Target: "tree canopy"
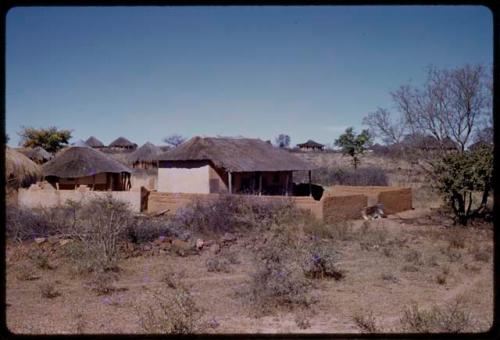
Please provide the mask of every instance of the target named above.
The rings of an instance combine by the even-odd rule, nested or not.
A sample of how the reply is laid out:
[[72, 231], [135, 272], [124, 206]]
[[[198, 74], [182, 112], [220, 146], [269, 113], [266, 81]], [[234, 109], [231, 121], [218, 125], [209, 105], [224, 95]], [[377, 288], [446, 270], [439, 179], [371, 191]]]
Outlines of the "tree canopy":
[[41, 147], [49, 152], [54, 153], [66, 146], [71, 138], [72, 130], [63, 129], [59, 129], [53, 126], [48, 128], [42, 128], [22, 127], [21, 131], [18, 132], [18, 134], [21, 138], [19, 144], [25, 147], [33, 148], [39, 146]]

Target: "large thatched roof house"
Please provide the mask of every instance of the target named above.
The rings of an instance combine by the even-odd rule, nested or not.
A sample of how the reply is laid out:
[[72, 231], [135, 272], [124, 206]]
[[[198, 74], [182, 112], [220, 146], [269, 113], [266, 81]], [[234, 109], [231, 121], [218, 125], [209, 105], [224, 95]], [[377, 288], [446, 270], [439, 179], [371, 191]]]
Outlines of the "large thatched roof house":
[[128, 160], [131, 165], [135, 168], [141, 168], [145, 169], [158, 167], [158, 157], [162, 152], [160, 148], [149, 142], [146, 143], [133, 152], [128, 155]]
[[19, 152], [23, 154], [34, 162], [38, 164], [42, 164], [52, 159], [53, 155], [40, 146], [37, 146], [33, 148], [23, 148], [18, 150]]
[[93, 148], [104, 148], [105, 146], [100, 140], [93, 136], [90, 136], [85, 142], [87, 145]]
[[131, 172], [129, 168], [99, 151], [88, 147], [69, 147], [59, 152], [54, 159], [43, 165], [42, 169], [45, 179], [54, 186], [59, 189], [73, 189], [81, 185], [87, 185], [94, 190], [110, 190], [117, 191], [130, 189], [130, 176]]
[[311, 170], [316, 167], [288, 152], [277, 148], [259, 139], [237, 138], [207, 138], [195, 137], [159, 156], [158, 191], [178, 193], [254, 193], [273, 195], [287, 195], [292, 193], [292, 171], [298, 171]]
[[310, 139], [304, 143], [297, 144], [297, 146], [300, 150], [307, 151], [322, 151], [324, 147], [324, 145], [316, 142]]
[[7, 147], [5, 149], [5, 174], [6, 186], [9, 188], [16, 189], [22, 187], [27, 187], [41, 179], [42, 173], [39, 166], [23, 154]]
[[120, 149], [129, 150], [134, 150], [137, 148], [137, 144], [133, 143], [124, 137], [119, 137], [112, 142], [109, 145], [110, 148]]

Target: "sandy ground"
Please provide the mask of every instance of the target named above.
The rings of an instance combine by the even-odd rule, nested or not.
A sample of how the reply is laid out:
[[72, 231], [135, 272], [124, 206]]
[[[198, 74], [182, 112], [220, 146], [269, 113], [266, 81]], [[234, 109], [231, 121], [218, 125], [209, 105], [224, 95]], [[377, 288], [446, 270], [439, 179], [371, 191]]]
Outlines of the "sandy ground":
[[[30, 259], [16, 258], [19, 246], [7, 246], [6, 312], [8, 328], [15, 333], [141, 333], [136, 307], [150, 303], [152, 290], [166, 286], [160, 279], [167, 271], [183, 274], [182, 282], [189, 288], [198, 306], [204, 308], [204, 318], [215, 321], [219, 326], [205, 330], [212, 333], [357, 333], [362, 332], [352, 318], [357, 313], [374, 313], [378, 332], [401, 332], [400, 321], [402, 310], [413, 302], [426, 309], [434, 305], [444, 306], [463, 294], [467, 299], [467, 307], [476, 322], [476, 330], [486, 331], [490, 327], [493, 317], [493, 300], [492, 229], [465, 229], [462, 233], [464, 245], [450, 252], [457, 253], [451, 257], [449, 249], [450, 237], [457, 231], [443, 226], [429, 216], [429, 210], [418, 209], [370, 222], [370, 230], [384, 230], [386, 240], [396, 240], [392, 245], [363, 247], [359, 239], [336, 241], [331, 244], [342, 256], [339, 266], [346, 274], [342, 280], [317, 280], [312, 293], [319, 300], [308, 310], [277, 311], [271, 315], [264, 316], [254, 315], [245, 296], [253, 269], [253, 246], [250, 238], [240, 235], [231, 250], [237, 251], [240, 264], [232, 264], [230, 273], [208, 272], [205, 262], [212, 254], [206, 249], [199, 254], [185, 257], [169, 254], [128, 258], [120, 262], [121, 269], [115, 286], [123, 289], [108, 296], [98, 296], [85, 286], [86, 278], [71, 273], [71, 264], [62, 258], [53, 258], [57, 268], [50, 270], [36, 269], [37, 280], [25, 281], [18, 278], [20, 267], [29, 263]], [[43, 298], [40, 293], [40, 284], [49, 279], [62, 295], [52, 299]], [[304, 313], [309, 320], [310, 328], [300, 329], [294, 320], [299, 312]], [[415, 264], [406, 258], [412, 249], [421, 253], [421, 264]], [[435, 279], [445, 269], [447, 283], [441, 284]], [[490, 258], [478, 260], [474, 254], [485, 250]], [[354, 221], [354, 228], [359, 227], [364, 221]], [[417, 271], [404, 270], [412, 265]], [[389, 275], [395, 280], [386, 280]]]

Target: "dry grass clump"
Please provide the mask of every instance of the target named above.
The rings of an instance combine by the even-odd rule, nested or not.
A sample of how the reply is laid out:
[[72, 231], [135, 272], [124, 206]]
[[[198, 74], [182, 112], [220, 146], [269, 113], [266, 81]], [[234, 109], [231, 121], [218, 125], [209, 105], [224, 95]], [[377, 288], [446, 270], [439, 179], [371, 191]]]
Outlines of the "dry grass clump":
[[109, 272], [97, 272], [99, 273], [94, 273], [90, 280], [87, 282], [87, 286], [98, 296], [107, 295], [111, 294], [118, 289], [112, 284], [116, 281], [116, 274]]
[[32, 281], [37, 280], [41, 277], [37, 275], [36, 275], [32, 266], [24, 265], [22, 265], [17, 268], [16, 273], [16, 279], [20, 281]]
[[154, 292], [152, 303], [147, 304], [146, 307], [135, 307], [139, 317], [139, 323], [141, 328], [146, 332], [150, 334], [190, 334], [202, 331], [203, 321], [202, 323], [203, 312], [196, 304], [192, 294], [185, 287], [181, 287], [162, 292]]
[[302, 311], [300, 311], [296, 313], [294, 321], [298, 328], [303, 330], [311, 327], [310, 320], [310, 319], [306, 312]]
[[439, 307], [435, 306], [428, 310], [423, 310], [415, 303], [407, 307], [403, 311], [403, 315], [400, 319], [402, 330], [406, 332], [425, 333], [452, 333], [469, 332], [474, 330], [475, 322], [467, 308], [464, 297], [459, 297], [444, 307]]
[[316, 219], [312, 218], [307, 221], [303, 228], [304, 233], [320, 239], [329, 239], [337, 241], [344, 241], [351, 240], [354, 236], [353, 227], [351, 221], [342, 221], [332, 224], [328, 224]]
[[305, 251], [303, 255], [302, 266], [305, 277], [313, 279], [334, 278], [335, 280], [339, 280], [344, 276], [344, 272], [337, 267], [337, 263], [341, 255], [333, 249], [330, 244], [324, 242], [316, 241], [305, 246]]
[[422, 259], [422, 253], [419, 251], [415, 249], [411, 249], [406, 253], [404, 257], [407, 262], [416, 266], [422, 266], [424, 263]]
[[389, 272], [385, 272], [381, 274], [381, 279], [383, 280], [391, 283], [395, 283], [399, 282], [399, 279], [392, 273]]
[[379, 330], [374, 316], [372, 311], [371, 310], [369, 311], [359, 311], [354, 314], [352, 318], [357, 327], [362, 331], [368, 333], [377, 333]]
[[230, 262], [226, 259], [220, 256], [216, 256], [214, 257], [208, 258], [205, 263], [207, 268], [208, 273], [209, 272], [218, 272], [229, 273], [231, 270], [230, 266]]
[[52, 263], [50, 261], [48, 256], [45, 252], [40, 249], [34, 249], [28, 253], [28, 257], [35, 266], [40, 269], [45, 270], [51, 270], [56, 268], [56, 266]]
[[39, 286], [41, 295], [43, 298], [52, 299], [61, 295], [59, 291], [57, 291], [53, 283], [49, 282], [44, 282]]
[[389, 246], [393, 243], [389, 238], [389, 233], [386, 228], [382, 228], [378, 227], [376, 228], [372, 227], [370, 221], [365, 221], [361, 227], [357, 232], [356, 238], [360, 245], [362, 250], [376, 250], [383, 249], [384, 246]]

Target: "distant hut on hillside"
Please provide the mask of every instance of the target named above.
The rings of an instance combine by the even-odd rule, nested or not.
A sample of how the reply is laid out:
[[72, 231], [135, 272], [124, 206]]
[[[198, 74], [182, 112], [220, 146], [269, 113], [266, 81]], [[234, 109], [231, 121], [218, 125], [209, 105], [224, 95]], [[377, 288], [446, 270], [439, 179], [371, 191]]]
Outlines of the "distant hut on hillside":
[[7, 189], [17, 189], [21, 187], [29, 187], [30, 185], [35, 183], [42, 178], [42, 172], [40, 166], [21, 153], [14, 150], [6, 146], [5, 151], [5, 181]]
[[133, 143], [127, 139], [123, 137], [119, 137], [109, 144], [109, 147], [114, 149], [123, 150], [129, 151], [134, 150], [137, 148], [137, 144]]
[[23, 148], [18, 150], [19, 152], [23, 154], [34, 162], [38, 164], [42, 164], [52, 159], [54, 156], [43, 148], [39, 146], [37, 146], [33, 148]]
[[100, 140], [93, 136], [91, 136], [84, 142], [90, 147], [99, 149], [100, 148], [104, 148], [105, 146]]
[[158, 157], [162, 152], [160, 148], [156, 146], [149, 142], [147, 142], [132, 153], [128, 155], [128, 159], [129, 163], [131, 163], [134, 168], [143, 168], [141, 169], [158, 168]]
[[238, 138], [210, 138], [194, 137], [173, 149], [161, 155], [158, 173], [158, 192], [185, 193], [236, 193], [278, 195], [288, 195], [293, 194], [293, 171], [309, 171], [309, 182], [311, 178], [311, 170], [315, 167], [311, 164], [286, 151], [276, 148], [260, 139]]
[[59, 152], [54, 159], [44, 164], [42, 168], [43, 175], [48, 182], [58, 189], [74, 189], [81, 185], [87, 185], [94, 190], [106, 190], [121, 191], [130, 189], [130, 178], [131, 172], [129, 168], [99, 151], [88, 147], [69, 147]]
[[297, 145], [298, 148], [303, 151], [321, 151], [324, 149], [324, 145], [316, 142], [310, 139], [304, 143], [298, 144]]

